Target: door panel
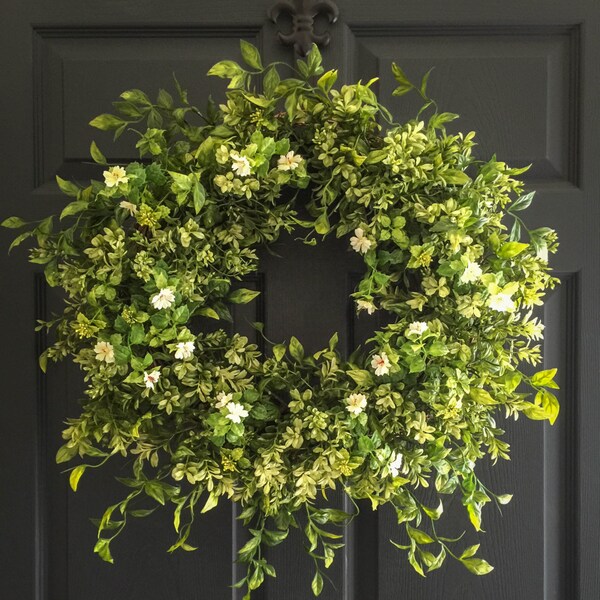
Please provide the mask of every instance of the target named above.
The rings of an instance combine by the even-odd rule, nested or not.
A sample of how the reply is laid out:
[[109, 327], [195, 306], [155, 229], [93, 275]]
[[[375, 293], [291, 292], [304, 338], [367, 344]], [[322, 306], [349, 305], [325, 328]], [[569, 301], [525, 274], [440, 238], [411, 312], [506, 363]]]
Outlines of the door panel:
[[[600, 6], [593, 0], [572, 3], [544, 0], [528, 4], [507, 0], [500, 16], [495, 6], [467, 0], [451, 8], [447, 2], [339, 2], [340, 20], [333, 26], [320, 19], [317, 29], [331, 28], [331, 44], [323, 53], [326, 66], [340, 69], [340, 82], [380, 77], [377, 91], [399, 120], [412, 117], [419, 105], [412, 97], [392, 98], [391, 61], [397, 61], [414, 80], [434, 66], [428, 89], [443, 110], [462, 114], [454, 129], [478, 131], [478, 155], [485, 159], [494, 151], [500, 159], [517, 166], [532, 163], [526, 183], [538, 192], [527, 221], [556, 228], [562, 245], [553, 262], [563, 284], [550, 295], [543, 311], [545, 367], [559, 367], [561, 414], [554, 428], [523, 420], [506, 423], [513, 461], [481, 466], [481, 477], [495, 491], [516, 493], [502, 517], [490, 507], [484, 514], [488, 534], [479, 536], [483, 554], [497, 570], [479, 579], [451, 562], [425, 580], [414, 573], [403, 555], [388, 542], [402, 539], [391, 510], [372, 512], [367, 504], [345, 534], [346, 548], [339, 553], [322, 596], [328, 600], [438, 600], [595, 600], [600, 597], [599, 557], [598, 392], [599, 175], [600, 131], [596, 100], [600, 91]], [[245, 539], [233, 505], [224, 503], [199, 521], [191, 539], [199, 552], [165, 554], [173, 540], [170, 514], [160, 512], [129, 526], [114, 546], [115, 566], [105, 564], [92, 554], [96, 528], [88, 520], [122, 497], [122, 488], [112, 477], [126, 472], [127, 460], [83, 478], [77, 495], [71, 492], [54, 459], [65, 417], [76, 414], [82, 385], [78, 369], [68, 365], [51, 366], [46, 377], [38, 372], [36, 357], [46, 340], [33, 332], [34, 322], [60, 307], [60, 299], [34, 269], [0, 251], [0, 307], [3, 354], [0, 364], [6, 411], [1, 423], [3, 489], [0, 493], [3, 524], [0, 539], [0, 593], [6, 600], [138, 600], [241, 600], [242, 592], [226, 587], [243, 575], [232, 560]], [[113, 162], [135, 159], [130, 137], [110, 143], [110, 137], [86, 126], [91, 117], [110, 110], [110, 104], [124, 89], [137, 87], [151, 94], [171, 85], [172, 72], [200, 106], [210, 94], [222, 98], [224, 82], [204, 75], [215, 61], [239, 56], [238, 41], [241, 37], [259, 46], [265, 60], [293, 61], [293, 52], [278, 42], [277, 31], [291, 29], [290, 19], [274, 24], [265, 18], [272, 1], [204, 3], [146, 1], [130, 3], [25, 0], [8, 8], [2, 22], [0, 69], [2, 80], [3, 152], [0, 164], [0, 214], [39, 218], [65, 204], [54, 183], [54, 175], [84, 180], [102, 171], [87, 158], [92, 137]], [[287, 235], [274, 248], [281, 258], [263, 252], [260, 274], [244, 284], [264, 293], [249, 307], [235, 306], [234, 329], [263, 344], [251, 321], [264, 321], [266, 336], [277, 342], [295, 335], [311, 350], [324, 346], [335, 330], [347, 352], [367, 338], [377, 324], [375, 318], [356, 317], [347, 297], [360, 277], [361, 260], [334, 238], [311, 249]], [[298, 600], [310, 598], [311, 565], [300, 546], [300, 536], [292, 536], [272, 557], [279, 576], [256, 595], [257, 600]], [[440, 528], [451, 536], [468, 528], [458, 497], [448, 502]], [[348, 503], [339, 493], [334, 500], [342, 507]]]

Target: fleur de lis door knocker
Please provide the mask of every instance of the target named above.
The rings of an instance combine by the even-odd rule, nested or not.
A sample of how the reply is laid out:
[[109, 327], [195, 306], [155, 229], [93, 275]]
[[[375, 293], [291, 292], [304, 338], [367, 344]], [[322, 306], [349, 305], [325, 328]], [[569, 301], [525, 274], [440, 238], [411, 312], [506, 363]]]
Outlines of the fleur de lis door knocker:
[[306, 56], [314, 42], [320, 46], [327, 46], [330, 41], [330, 33], [327, 31], [321, 34], [317, 34], [314, 29], [315, 18], [322, 15], [326, 16], [330, 24], [335, 23], [339, 16], [339, 10], [336, 4], [331, 0], [282, 0], [274, 5], [268, 12], [268, 16], [275, 24], [282, 13], [288, 13], [292, 18], [292, 24], [293, 28], [291, 33], [278, 32], [279, 40], [285, 45], [292, 46], [299, 55]]

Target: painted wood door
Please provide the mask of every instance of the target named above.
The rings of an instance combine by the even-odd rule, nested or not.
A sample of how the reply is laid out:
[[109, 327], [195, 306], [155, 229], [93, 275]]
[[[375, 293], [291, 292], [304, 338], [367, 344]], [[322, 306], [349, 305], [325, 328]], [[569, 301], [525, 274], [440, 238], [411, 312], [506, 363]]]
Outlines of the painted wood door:
[[[398, 530], [391, 512], [365, 510], [346, 534], [346, 550], [331, 570], [332, 585], [326, 585], [322, 598], [350, 600], [493, 600], [595, 600], [600, 597], [598, 431], [598, 321], [600, 173], [600, 119], [597, 101], [600, 90], [600, 7], [595, 0], [490, 3], [399, 0], [339, 1], [339, 21], [330, 25], [325, 16], [317, 18], [316, 32], [330, 31], [331, 43], [323, 52], [326, 66], [340, 68], [340, 80], [380, 78], [377, 91], [399, 117], [411, 117], [416, 107], [409, 99], [392, 98], [391, 61], [396, 60], [414, 79], [435, 66], [429, 89], [442, 108], [462, 115], [458, 128], [479, 131], [479, 156], [488, 157], [492, 153], [516, 166], [532, 163], [526, 183], [539, 192], [528, 220], [556, 228], [562, 245], [553, 263], [563, 283], [548, 300], [543, 315], [546, 326], [545, 365], [560, 368], [562, 413], [556, 427], [521, 421], [508, 424], [513, 461], [481, 473], [493, 489], [516, 493], [502, 518], [488, 510], [482, 553], [497, 567], [492, 574], [478, 579], [452, 563], [423, 581], [389, 543]], [[64, 417], [75, 412], [81, 384], [78, 370], [63, 364], [43, 377], [35, 360], [45, 340], [33, 333], [34, 322], [60, 304], [33, 268], [0, 252], [0, 303], [2, 414], [0, 419], [1, 471], [0, 596], [9, 600], [220, 600], [241, 598], [241, 593], [228, 587], [240, 574], [232, 560], [243, 539], [235, 521], [235, 508], [224, 504], [200, 522], [194, 534], [199, 552], [166, 555], [170, 541], [170, 516], [157, 514], [130, 527], [115, 549], [116, 565], [104, 564], [91, 553], [96, 529], [88, 521], [119, 496], [110, 471], [88, 479], [75, 496], [54, 461]], [[2, 131], [0, 171], [0, 214], [36, 218], [58, 209], [64, 202], [53, 182], [55, 175], [83, 180], [91, 175], [87, 151], [93, 132], [86, 124], [124, 90], [135, 86], [152, 92], [170, 81], [172, 71], [197, 100], [222, 94], [221, 82], [204, 78], [209, 66], [225, 57], [237, 58], [239, 37], [256, 43], [266, 60], [293, 60], [293, 49], [281, 45], [276, 32], [292, 29], [289, 14], [275, 24], [266, 19], [274, 0], [205, 2], [147, 0], [82, 2], [71, 0], [23, 0], [2, 6], [0, 63]], [[284, 339], [295, 333], [309, 348], [321, 346], [336, 329], [348, 349], [368, 333], [373, 323], [354, 319], [346, 301], [359, 269], [344, 248], [333, 240], [313, 249], [286, 240], [278, 246], [282, 259], [266, 258], [254, 284], [263, 288], [265, 300], [249, 313], [237, 313], [236, 327], [243, 331], [248, 320], [264, 320], [270, 338]], [[295, 539], [279, 547], [274, 563], [279, 574], [256, 597], [265, 600], [301, 600], [310, 597], [311, 566]], [[467, 528], [458, 506], [449, 506], [447, 528], [453, 535]], [[125, 139], [112, 146], [110, 161], [134, 159], [135, 151]], [[293, 1], [289, 6], [315, 6], [320, 3]]]

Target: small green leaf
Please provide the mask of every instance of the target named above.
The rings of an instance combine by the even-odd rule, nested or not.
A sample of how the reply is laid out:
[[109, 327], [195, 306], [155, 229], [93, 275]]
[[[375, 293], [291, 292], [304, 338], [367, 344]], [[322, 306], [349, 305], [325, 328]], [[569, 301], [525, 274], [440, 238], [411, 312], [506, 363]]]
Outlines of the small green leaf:
[[482, 559], [476, 558], [468, 558], [466, 559], [461, 559], [462, 564], [471, 572], [477, 575], [484, 575], [489, 573], [495, 568], [486, 561]]
[[500, 504], [505, 505], [509, 503], [512, 500], [513, 496], [512, 494], [502, 494], [504, 495], [500, 495], [496, 496], [496, 499]]
[[203, 307], [197, 311], [199, 315], [208, 317], [217, 320], [221, 319], [220, 318], [217, 312], [213, 309], [209, 307]]
[[296, 337], [292, 336], [289, 344], [289, 348], [291, 356], [298, 362], [302, 362], [304, 358], [304, 349], [302, 345]]
[[202, 507], [201, 513], [205, 513], [211, 510], [216, 507], [219, 501], [219, 496], [215, 494], [211, 493], [210, 493], [206, 502], [203, 508]]
[[311, 584], [311, 588], [314, 596], [319, 596], [323, 589], [323, 578], [320, 572], [317, 570]]
[[520, 211], [527, 209], [530, 205], [535, 195], [535, 190], [518, 198], [508, 209], [509, 212], [513, 212]]
[[353, 379], [357, 385], [362, 386], [367, 386], [373, 383], [373, 379], [371, 374], [369, 371], [361, 369], [352, 369], [347, 371], [347, 375]]
[[87, 209], [88, 205], [87, 201], [80, 200], [76, 200], [66, 205], [62, 212], [61, 211], [60, 220], [63, 220], [65, 217], [77, 214]]
[[317, 233], [323, 235], [327, 234], [330, 230], [330, 225], [327, 213], [326, 211], [323, 211], [317, 219], [316, 219], [314, 227]]
[[78, 487], [79, 480], [80, 480], [88, 465], [79, 465], [74, 468], [71, 472], [69, 479], [70, 486], [75, 493]]
[[502, 244], [497, 252], [498, 257], [506, 259], [511, 258], [516, 256], [525, 250], [528, 246], [528, 244], [515, 241], [510, 241]]
[[0, 226], [11, 229], [18, 229], [28, 224], [21, 218], [14, 216], [6, 219], [0, 224]]
[[318, 79], [317, 83], [318, 87], [322, 89], [325, 93], [329, 92], [335, 83], [338, 77], [338, 70], [330, 70], [325, 73]]
[[283, 344], [278, 344], [273, 347], [273, 354], [277, 362], [281, 361], [286, 352], [286, 346]]
[[445, 181], [450, 184], [455, 185], [465, 185], [471, 181], [470, 177], [463, 171], [451, 169], [447, 169], [449, 170], [444, 171], [442, 175]]
[[494, 405], [498, 403], [497, 401], [493, 399], [491, 395], [485, 389], [481, 388], [472, 387], [469, 392], [472, 399], [476, 402], [483, 405]]
[[98, 554], [103, 560], [110, 563], [114, 563], [112, 556], [109, 549], [110, 540], [103, 538], [99, 538], [94, 548], [94, 552]]
[[554, 387], [554, 386], [558, 387], [553, 381], [557, 371], [556, 367], [552, 369], [540, 371], [534, 374], [531, 379], [531, 383], [536, 386]]
[[240, 41], [240, 45], [242, 56], [245, 62], [252, 68], [262, 70], [263, 68], [259, 51], [254, 45], [242, 39]]
[[409, 536], [419, 544], [429, 544], [434, 542], [433, 538], [431, 538], [428, 534], [421, 530], [414, 528], [408, 523], [406, 523], [406, 529]]
[[98, 164], [103, 165], [107, 165], [107, 159], [99, 149], [94, 140], [93, 142], [92, 140], [90, 148], [90, 154], [93, 160]]
[[251, 301], [259, 295], [260, 295], [260, 291], [257, 291], [244, 288], [240, 288], [231, 292], [227, 298], [228, 301], [237, 304], [245, 304]]
[[480, 546], [480, 544], [477, 544], [470, 546], [464, 550], [460, 557], [460, 559], [467, 558], [469, 558], [475, 555]]
[[89, 123], [91, 126], [99, 129], [105, 131], [117, 129], [126, 123], [126, 122], [119, 118], [111, 114], [105, 114], [100, 115], [96, 117], [91, 121]]
[[144, 341], [145, 333], [143, 325], [139, 323], [133, 323], [129, 336], [129, 340], [132, 345], [140, 344]]
[[56, 178], [58, 185], [62, 192], [69, 196], [76, 197], [78, 196], [80, 189], [78, 186], [71, 182], [63, 179], [57, 175]]

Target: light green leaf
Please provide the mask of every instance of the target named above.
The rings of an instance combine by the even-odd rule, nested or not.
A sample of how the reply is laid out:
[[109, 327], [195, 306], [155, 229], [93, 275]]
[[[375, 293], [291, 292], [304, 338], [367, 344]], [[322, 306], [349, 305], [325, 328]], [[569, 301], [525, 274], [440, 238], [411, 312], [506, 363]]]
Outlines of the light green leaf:
[[242, 56], [245, 62], [250, 66], [255, 69], [263, 70], [263, 68], [259, 51], [254, 45], [242, 39], [240, 41], [240, 45]]
[[227, 298], [228, 301], [237, 304], [245, 304], [251, 302], [255, 298], [260, 295], [260, 291], [257, 291], [244, 288], [240, 288], [231, 292]]
[[470, 395], [473, 400], [478, 403], [484, 405], [493, 405], [497, 404], [497, 401], [493, 399], [491, 395], [485, 389], [481, 388], [472, 387], [470, 390]]
[[540, 371], [534, 374], [531, 379], [531, 383], [536, 386], [552, 387], [556, 389], [559, 387], [553, 382], [554, 378], [557, 372], [556, 368]]
[[63, 179], [57, 175], [56, 178], [58, 185], [62, 192], [69, 196], [76, 197], [78, 196], [80, 189], [78, 186], [71, 182]]
[[117, 129], [126, 123], [126, 122], [119, 118], [111, 114], [105, 114], [100, 115], [96, 117], [91, 121], [89, 123], [91, 126], [105, 131]]
[[291, 356], [298, 362], [302, 362], [304, 358], [304, 349], [302, 345], [296, 337], [292, 336], [289, 344], [289, 348]]
[[71, 216], [82, 212], [87, 209], [88, 205], [87, 201], [80, 200], [76, 200], [66, 205], [62, 212], [61, 211], [60, 220], [61, 220], [68, 216]]
[[107, 165], [107, 159], [99, 149], [95, 141], [91, 141], [90, 154], [93, 160], [98, 164], [103, 165]]
[[311, 588], [314, 596], [319, 596], [323, 589], [323, 578], [320, 572], [316, 571], [313, 579], [311, 584]]
[[80, 480], [88, 465], [79, 465], [73, 469], [70, 474], [69, 480], [70, 486], [75, 493], [78, 487], [79, 480]]
[[484, 575], [489, 573], [495, 568], [486, 561], [482, 559], [476, 558], [461, 559], [462, 564], [471, 572], [477, 575]]
[[15, 216], [5, 219], [0, 225], [0, 226], [11, 229], [17, 229], [27, 225], [27, 222], [21, 218]]
[[283, 344], [278, 344], [273, 347], [273, 354], [277, 362], [281, 361], [286, 352], [286, 346]]
[[202, 507], [201, 513], [205, 513], [211, 510], [216, 507], [219, 501], [219, 496], [215, 494], [211, 493], [210, 493], [206, 502], [203, 508]]
[[528, 244], [515, 241], [510, 241], [502, 244], [496, 254], [501, 258], [506, 258], [504, 259], [512, 258], [516, 256], [525, 250], [528, 246]]

